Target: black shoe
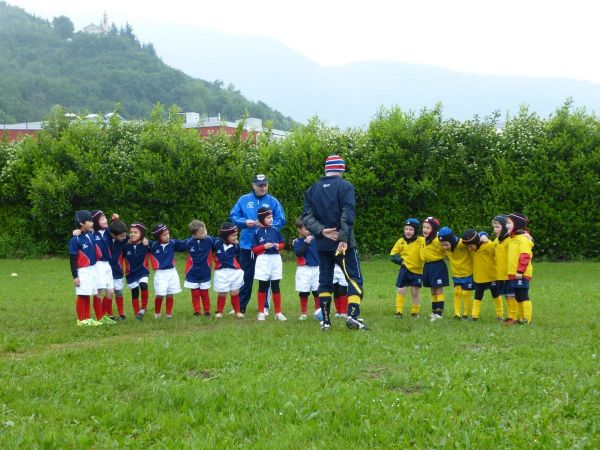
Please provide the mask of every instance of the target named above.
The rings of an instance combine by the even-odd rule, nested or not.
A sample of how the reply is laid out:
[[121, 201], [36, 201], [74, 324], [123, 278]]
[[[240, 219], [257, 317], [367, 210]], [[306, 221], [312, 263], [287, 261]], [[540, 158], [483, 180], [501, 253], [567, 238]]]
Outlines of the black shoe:
[[119, 315], [119, 317], [115, 320], [120, 321], [126, 320], [126, 316], [124, 315]]
[[347, 329], [348, 328], [354, 330], [365, 330], [365, 332], [368, 328], [364, 323], [363, 319], [356, 318], [349, 316], [346, 322]]
[[466, 321], [470, 319], [469, 316], [465, 315], [463, 315], [462, 318], [463, 321]]
[[419, 318], [419, 314], [417, 313], [411, 313], [411, 317], [414, 318]]
[[141, 311], [137, 313], [135, 318], [140, 321], [144, 319], [145, 314], [146, 313]]
[[459, 315], [455, 315], [454, 318], [455, 319], [461, 321], [459, 320], [463, 320], [463, 318]]
[[199, 317], [200, 316], [200, 312], [194, 312], [194, 316]]
[[399, 312], [397, 312], [396, 311], [395, 316], [398, 319], [402, 319], [403, 317], [403, 313]]
[[471, 317], [471, 318], [470, 320], [475, 322], [476, 321], [480, 320], [479, 319], [478, 317]]
[[211, 313], [210, 312], [206, 312], [202, 315], [204, 315], [204, 317], [211, 317]]

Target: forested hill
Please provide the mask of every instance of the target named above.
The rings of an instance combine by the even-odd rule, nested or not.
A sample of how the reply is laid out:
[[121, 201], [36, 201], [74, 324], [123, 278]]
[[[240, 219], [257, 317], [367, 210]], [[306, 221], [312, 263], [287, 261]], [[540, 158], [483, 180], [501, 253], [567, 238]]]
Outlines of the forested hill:
[[46, 116], [54, 105], [60, 105], [75, 112], [112, 112], [116, 103], [121, 103], [121, 114], [128, 118], [147, 118], [156, 102], [169, 106], [175, 104], [184, 110], [213, 115], [220, 113], [224, 119], [238, 119], [247, 112], [250, 116], [272, 121], [272, 127], [287, 130], [293, 121], [262, 102], [249, 101], [231, 86], [225, 88], [220, 81], [210, 82], [193, 78], [164, 64], [156, 55], [153, 45], [140, 43], [129, 25], [119, 29], [113, 24], [107, 33], [100, 35], [73, 32], [73, 23], [65, 16], [50, 21], [38, 18], [4, 2], [0, 2], [0, 123], [6, 123], [39, 120]]

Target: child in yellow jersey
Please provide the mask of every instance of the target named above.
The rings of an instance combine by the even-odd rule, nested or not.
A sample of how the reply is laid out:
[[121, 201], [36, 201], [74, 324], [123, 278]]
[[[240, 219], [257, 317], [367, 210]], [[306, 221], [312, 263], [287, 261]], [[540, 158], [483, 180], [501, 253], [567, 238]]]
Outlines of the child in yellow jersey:
[[472, 312], [472, 321], [478, 321], [480, 314], [481, 304], [485, 290], [489, 289], [494, 300], [497, 320], [503, 321], [503, 308], [501, 296], [496, 281], [495, 245], [487, 239], [487, 233], [481, 233], [486, 237], [485, 242], [481, 239], [480, 233], [473, 229], [469, 229], [463, 233], [462, 240], [472, 253], [473, 263], [473, 276], [475, 293]]
[[[446, 252], [450, 265], [454, 287], [454, 318], [458, 320], [466, 320], [470, 317], [472, 308], [471, 292], [473, 289], [473, 264], [471, 252], [465, 244], [456, 235], [449, 227], [442, 227], [438, 233], [438, 237]], [[462, 305], [464, 302], [464, 312], [462, 312]]]
[[494, 240], [495, 248], [496, 270], [496, 279], [500, 294], [504, 294], [507, 307], [507, 317], [504, 322], [508, 325], [514, 323], [517, 317], [517, 302], [514, 297], [514, 291], [508, 278], [508, 253], [509, 235], [506, 227], [507, 223], [507, 215], [499, 214], [492, 219], [492, 227], [497, 239]]
[[532, 257], [533, 240], [528, 233], [527, 228], [529, 222], [527, 217], [520, 213], [516, 212], [508, 215], [507, 222], [507, 229], [510, 237], [508, 247], [508, 275], [518, 306], [519, 312], [523, 318], [519, 323], [524, 324], [529, 324], [532, 319], [532, 304], [529, 298], [529, 284], [533, 274]]
[[397, 290], [396, 299], [396, 316], [402, 319], [406, 291], [406, 287], [410, 286], [412, 299], [411, 316], [418, 317], [420, 309], [420, 289], [422, 284], [423, 262], [420, 255], [420, 250], [421, 246], [424, 242], [424, 238], [417, 235], [418, 228], [421, 222], [414, 218], [409, 218], [404, 225], [404, 236], [397, 241], [390, 253], [391, 261], [401, 266], [399, 272], [396, 283]]
[[443, 288], [449, 285], [449, 279], [447, 267], [443, 259], [445, 256], [445, 252], [437, 236], [438, 231], [440, 227], [440, 221], [436, 218], [430, 216], [425, 219], [423, 225], [423, 236], [425, 238], [420, 251], [421, 257], [424, 263], [423, 270], [423, 286], [431, 288], [432, 304], [432, 312], [429, 320], [434, 321], [442, 318], [444, 309], [444, 299]]

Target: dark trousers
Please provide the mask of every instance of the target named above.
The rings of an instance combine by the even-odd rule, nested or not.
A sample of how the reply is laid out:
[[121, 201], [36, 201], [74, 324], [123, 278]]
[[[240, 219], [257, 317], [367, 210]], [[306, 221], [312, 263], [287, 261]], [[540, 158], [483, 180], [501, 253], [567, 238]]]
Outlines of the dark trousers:
[[357, 251], [354, 247], [347, 250], [345, 255], [335, 255], [335, 251], [319, 251], [319, 294], [328, 293], [332, 295], [334, 288], [333, 281], [334, 269], [336, 263], [341, 267], [348, 284], [348, 297], [357, 296], [362, 300], [363, 294], [363, 280]]

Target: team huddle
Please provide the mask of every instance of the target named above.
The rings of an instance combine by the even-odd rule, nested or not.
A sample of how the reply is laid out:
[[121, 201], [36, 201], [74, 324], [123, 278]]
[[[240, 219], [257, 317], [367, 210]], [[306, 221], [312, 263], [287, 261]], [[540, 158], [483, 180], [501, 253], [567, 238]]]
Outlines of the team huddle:
[[[71, 272], [76, 292], [77, 323], [81, 326], [111, 325], [126, 318], [123, 293], [125, 283], [131, 291], [131, 303], [135, 319], [142, 321], [148, 312], [150, 266], [154, 272], [154, 317], [161, 318], [163, 301], [167, 320], [172, 318], [175, 294], [182, 292], [179, 275], [175, 267], [176, 252], [187, 253], [184, 287], [190, 290], [194, 315], [211, 316], [210, 287], [217, 293], [215, 318], [222, 318], [229, 293], [232, 309], [230, 314], [239, 319], [244, 319], [254, 280], [258, 281], [257, 303], [257, 320], [265, 321], [272, 303], [275, 321], [287, 321], [282, 309], [280, 282], [283, 276], [282, 252], [286, 246], [280, 230], [285, 223], [284, 210], [275, 198], [267, 194], [268, 179], [263, 175], [256, 175], [253, 181], [254, 191], [241, 197], [231, 211], [230, 220], [220, 226], [217, 237], [209, 236], [205, 223], [193, 219], [189, 225], [189, 237], [183, 240], [173, 239], [167, 226], [160, 222], [149, 233], [142, 223], [134, 222], [129, 227], [114, 213], [110, 225], [102, 210], [80, 210], [75, 213], [76, 228], [69, 243]], [[418, 317], [420, 313], [420, 287], [431, 288], [431, 321], [442, 319], [444, 310], [444, 287], [449, 285], [449, 274], [444, 258], [449, 260], [454, 284], [454, 318], [479, 320], [484, 291], [490, 290], [494, 302], [497, 319], [510, 324], [531, 322], [532, 307], [528, 292], [532, 271], [532, 239], [527, 230], [528, 219], [520, 213], [496, 216], [492, 222], [496, 236], [493, 243], [486, 234], [469, 229], [460, 238], [448, 227], [440, 227], [440, 221], [432, 216], [425, 219], [422, 226], [422, 236], [418, 236], [419, 220], [411, 218], [404, 223], [404, 236], [397, 241], [391, 252], [391, 261], [401, 266], [396, 283], [396, 316], [402, 318], [407, 287], [412, 293], [411, 316]], [[331, 328], [330, 311], [333, 302], [336, 317], [344, 319], [349, 329], [366, 330], [366, 325], [360, 316], [363, 293], [363, 282], [353, 229], [356, 212], [353, 185], [342, 178], [346, 163], [337, 155], [330, 155], [325, 162], [325, 175], [305, 192], [303, 215], [295, 220], [298, 236], [292, 244], [296, 259], [295, 289], [299, 296], [300, 320], [307, 320], [309, 296], [314, 298], [314, 315], [324, 332]], [[506, 299], [508, 313], [505, 319], [502, 294]], [[113, 296], [116, 302], [117, 314], [113, 312]], [[92, 303], [96, 319], [90, 317]], [[237, 234], [242, 230], [240, 242]]]
[[[492, 225], [496, 237], [492, 242], [486, 233], [470, 229], [465, 231], [460, 238], [448, 227], [441, 227], [438, 218], [426, 217], [422, 227], [422, 236], [418, 236], [419, 220], [411, 218], [404, 223], [404, 236], [397, 241], [390, 254], [392, 262], [401, 265], [396, 284], [396, 316], [402, 318], [407, 287], [410, 287], [412, 298], [411, 316], [418, 316], [420, 311], [420, 287], [431, 288], [432, 308], [430, 319], [434, 321], [443, 318], [444, 300], [443, 288], [449, 285], [449, 274], [444, 258], [449, 260], [454, 287], [454, 319], [479, 321], [482, 301], [485, 291], [489, 290], [494, 302], [496, 319], [509, 325], [530, 323], [532, 319], [532, 304], [529, 298], [529, 283], [532, 278], [532, 254], [533, 240], [527, 231], [528, 219], [521, 212], [507, 215], [499, 215], [493, 218]], [[506, 299], [507, 313], [505, 318], [502, 296]], [[474, 290], [474, 299], [470, 298]]]

